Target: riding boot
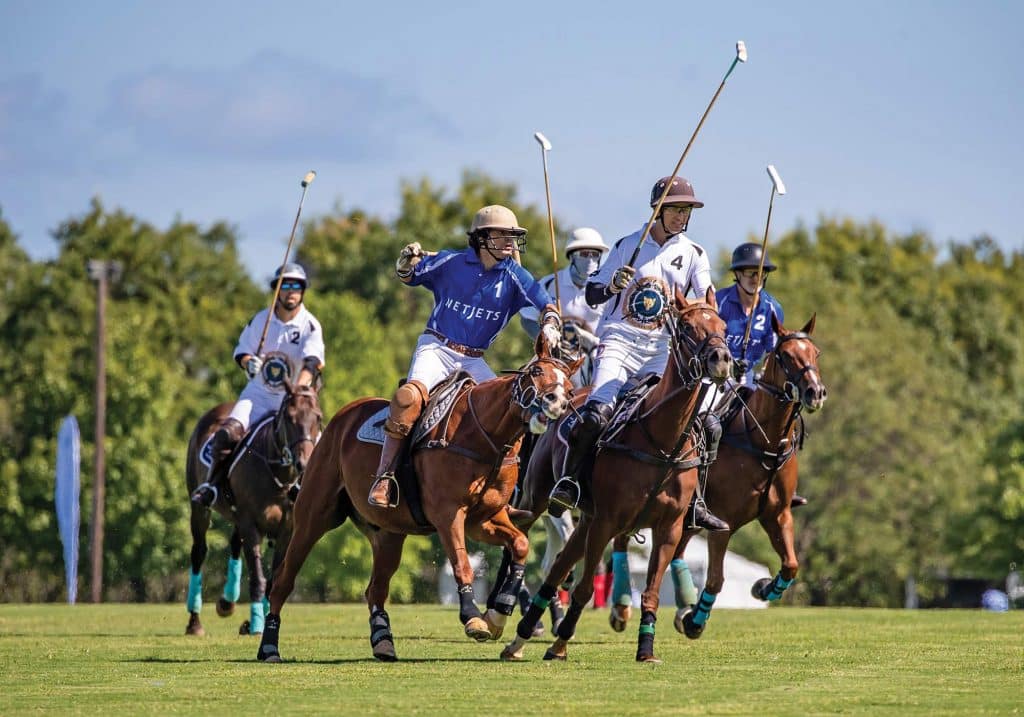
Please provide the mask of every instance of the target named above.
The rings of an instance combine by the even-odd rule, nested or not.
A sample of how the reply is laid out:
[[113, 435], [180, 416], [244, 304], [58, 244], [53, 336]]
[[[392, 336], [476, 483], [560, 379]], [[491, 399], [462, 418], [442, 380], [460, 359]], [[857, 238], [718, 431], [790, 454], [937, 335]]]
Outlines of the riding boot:
[[389, 415], [384, 426], [385, 440], [382, 450], [381, 459], [372, 485], [368, 497], [369, 504], [381, 508], [391, 508], [399, 505], [398, 485], [395, 475], [396, 464], [403, 451], [407, 439], [427, 400], [428, 392], [425, 385], [418, 381], [413, 380], [405, 383], [396, 390], [389, 407]]
[[211, 507], [219, 496], [221, 484], [225, 476], [229, 461], [237, 444], [244, 434], [245, 429], [240, 421], [228, 417], [214, 435], [211, 444], [211, 462], [205, 481], [196, 488], [191, 495], [190, 499], [193, 504], [204, 507]]
[[703, 415], [702, 422], [705, 439], [701, 465], [699, 469], [700, 475], [698, 482], [698, 487], [692, 500], [684, 524], [685, 526], [702, 528], [711, 531], [729, 531], [730, 527], [727, 523], [711, 513], [705, 504], [700, 486], [704, 486], [711, 466], [717, 458], [718, 449], [722, 434], [722, 428], [721, 421], [715, 410], [709, 410]]
[[613, 407], [588, 402], [580, 411], [581, 418], [575, 427], [568, 447], [564, 465], [564, 475], [556, 483], [549, 496], [548, 513], [554, 517], [560, 517], [565, 510], [575, 508], [580, 497], [579, 474], [585, 462], [608, 422]]
[[790, 505], [790, 509], [805, 506], [808, 502], [807, 498], [794, 493], [791, 498]]

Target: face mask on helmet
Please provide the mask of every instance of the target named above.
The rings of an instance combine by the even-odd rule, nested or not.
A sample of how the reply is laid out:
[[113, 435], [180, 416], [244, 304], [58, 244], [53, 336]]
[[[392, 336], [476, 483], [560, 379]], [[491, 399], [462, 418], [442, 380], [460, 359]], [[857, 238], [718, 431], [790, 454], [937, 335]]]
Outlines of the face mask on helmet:
[[570, 272], [572, 280], [578, 286], [583, 286], [586, 282], [588, 277], [599, 269], [600, 265], [600, 252], [596, 250], [580, 250], [573, 253], [570, 258]]

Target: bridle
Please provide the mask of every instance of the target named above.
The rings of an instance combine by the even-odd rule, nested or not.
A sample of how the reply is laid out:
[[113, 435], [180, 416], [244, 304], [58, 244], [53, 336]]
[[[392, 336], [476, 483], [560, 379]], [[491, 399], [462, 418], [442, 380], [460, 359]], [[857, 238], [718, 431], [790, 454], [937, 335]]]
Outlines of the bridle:
[[[289, 440], [288, 430], [285, 420], [289, 402], [301, 396], [309, 396], [315, 401], [316, 395], [312, 389], [299, 389], [288, 394], [275, 415], [272, 432], [274, 449], [280, 458], [274, 460], [253, 450], [266, 464], [279, 487], [284, 488], [295, 482], [299, 477], [295, 464], [295, 455], [297, 447], [304, 443], [308, 442], [315, 445], [316, 439], [303, 425], [301, 434], [293, 440]], [[276, 472], [277, 468], [287, 468], [290, 480], [290, 484], [283, 484], [277, 477]], [[317, 436], [322, 430], [322, 412], [317, 408], [313, 411], [316, 418]]]
[[[501, 372], [518, 374], [512, 386], [511, 403], [522, 411], [523, 423], [528, 423], [531, 418], [543, 411], [542, 398], [559, 384], [554, 382], [537, 387], [535, 382], [536, 378], [543, 376], [544, 371], [540, 361], [547, 361], [552, 363], [568, 378], [570, 374], [570, 368], [565, 362], [553, 357], [544, 359], [534, 358], [522, 369]], [[567, 399], [571, 401], [573, 395], [571, 383], [567, 389]]]
[[705, 374], [709, 350], [715, 348], [727, 349], [727, 343], [724, 335], [717, 332], [710, 332], [702, 339], [698, 341], [692, 334], [691, 324], [684, 324], [680, 329], [679, 322], [685, 314], [698, 310], [709, 311], [718, 316], [717, 310], [708, 304], [701, 302], [672, 310], [672, 319], [666, 323], [670, 338], [670, 351], [676, 366], [677, 373], [685, 388], [693, 388]]
[[764, 380], [763, 376], [756, 380], [757, 385], [781, 402], [798, 404], [797, 411], [799, 413], [802, 403], [800, 385], [806, 373], [818, 370], [816, 366], [809, 363], [798, 370], [787, 361], [788, 355], [781, 350], [786, 341], [803, 339], [811, 343], [820, 356], [820, 351], [809, 334], [802, 332], [792, 332], [780, 337], [772, 353], [776, 363], [782, 371], [785, 379], [782, 387], [776, 386]]

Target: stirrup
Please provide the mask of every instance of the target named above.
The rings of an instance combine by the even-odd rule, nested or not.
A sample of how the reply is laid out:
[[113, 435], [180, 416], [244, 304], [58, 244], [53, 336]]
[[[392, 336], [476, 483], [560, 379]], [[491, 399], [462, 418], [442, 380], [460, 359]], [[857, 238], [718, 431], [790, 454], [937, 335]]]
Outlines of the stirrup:
[[580, 499], [580, 487], [578, 482], [571, 476], [564, 476], [557, 481], [549, 495], [549, 500], [548, 513], [554, 517], [560, 517], [565, 510], [572, 510], [576, 508]]
[[208, 482], [202, 482], [192, 493], [190, 497], [191, 502], [198, 506], [210, 508], [216, 502], [219, 496], [219, 492], [216, 486]]
[[[371, 489], [367, 499], [370, 505], [381, 508], [393, 508], [398, 506], [399, 502], [399, 485], [393, 473], [385, 473], [375, 477], [375, 482], [371, 485]], [[375, 490], [379, 482], [386, 482], [387, 486], [387, 503], [382, 503], [374, 500], [374, 496]]]

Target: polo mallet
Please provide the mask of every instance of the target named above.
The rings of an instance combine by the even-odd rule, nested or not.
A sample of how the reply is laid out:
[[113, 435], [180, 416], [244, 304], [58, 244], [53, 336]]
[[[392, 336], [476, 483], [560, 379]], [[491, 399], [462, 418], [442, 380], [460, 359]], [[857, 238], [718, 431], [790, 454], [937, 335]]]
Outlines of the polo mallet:
[[557, 276], [558, 266], [556, 242], [554, 231], [553, 216], [549, 180], [547, 158], [547, 152], [551, 150], [552, 146], [548, 139], [539, 131], [534, 133], [534, 137], [541, 147], [542, 155], [547, 208], [549, 231], [552, 253], [553, 271], [556, 275], [554, 283], [556, 297], [556, 305], [558, 313], [561, 314], [560, 291]]
[[677, 163], [673, 172], [652, 212], [651, 216], [627, 265], [632, 267], [644, 242], [658, 217], [665, 199], [671, 190], [672, 185], [696, 137], [703, 125], [711, 109], [725, 85], [726, 81], [738, 62], [747, 62], [747, 54], [745, 43], [741, 40], [736, 42], [736, 55], [700, 120]]
[[[304, 177], [301, 182], [302, 193], [286, 250], [284, 258], [281, 264], [282, 268], [287, 263], [301, 213], [303, 204], [308, 186], [312, 183], [316, 176], [316, 172], [311, 170]], [[277, 280], [265, 323], [256, 352], [257, 357], [260, 355], [268, 332], [269, 326], [280, 291], [284, 273], [282, 270]]]
[[784, 195], [787, 191], [775, 167], [769, 164], [767, 168], [767, 172], [772, 182], [772, 187], [764, 235], [761, 246], [761, 254], [759, 263], [753, 307], [748, 317], [741, 350], [741, 358], [745, 359], [753, 320], [759, 301], [762, 283], [763, 269], [766, 256], [766, 249], [774, 198], [775, 194]]

